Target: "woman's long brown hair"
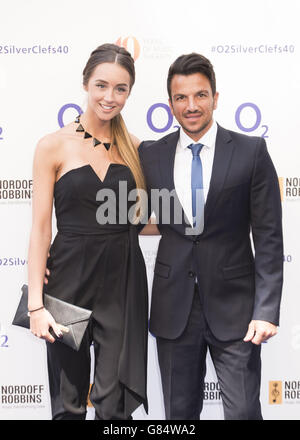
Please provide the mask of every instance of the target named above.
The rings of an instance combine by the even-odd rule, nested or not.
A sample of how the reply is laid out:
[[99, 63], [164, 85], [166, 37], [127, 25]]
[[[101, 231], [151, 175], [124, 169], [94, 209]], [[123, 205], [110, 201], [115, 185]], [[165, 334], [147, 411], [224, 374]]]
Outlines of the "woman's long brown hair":
[[[144, 210], [142, 206], [142, 199], [140, 190], [145, 190], [146, 188], [145, 181], [141, 166], [137, 149], [133, 144], [131, 138], [121, 114], [119, 114], [111, 120], [111, 133], [112, 137], [111, 142], [117, 149], [120, 156], [124, 162], [130, 169], [136, 184], [138, 198], [136, 208], [136, 222], [142, 215]], [[83, 84], [87, 85], [90, 77], [95, 68], [100, 64], [109, 62], [118, 64], [124, 68], [130, 74], [130, 91], [135, 81], [135, 72], [134, 61], [129, 52], [125, 49], [114, 44], [103, 44], [94, 50], [91, 54], [83, 71]]]

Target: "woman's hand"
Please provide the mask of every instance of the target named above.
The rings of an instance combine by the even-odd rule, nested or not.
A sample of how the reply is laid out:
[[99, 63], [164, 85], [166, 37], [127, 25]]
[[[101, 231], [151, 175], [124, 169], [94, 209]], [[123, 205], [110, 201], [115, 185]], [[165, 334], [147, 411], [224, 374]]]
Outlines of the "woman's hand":
[[55, 322], [53, 316], [44, 308], [30, 313], [30, 329], [33, 334], [38, 337], [44, 339], [51, 343], [55, 343], [55, 338], [51, 334], [49, 330], [52, 328], [55, 335], [60, 339], [63, 335], [63, 331], [67, 332], [68, 330], [67, 328]]

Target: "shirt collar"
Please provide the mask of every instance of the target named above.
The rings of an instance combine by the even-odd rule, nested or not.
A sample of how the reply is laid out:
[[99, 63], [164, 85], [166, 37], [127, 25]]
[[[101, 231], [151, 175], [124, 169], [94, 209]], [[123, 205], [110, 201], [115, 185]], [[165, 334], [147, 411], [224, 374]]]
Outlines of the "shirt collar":
[[217, 131], [217, 124], [214, 120], [212, 125], [206, 133], [196, 142], [186, 134], [182, 128], [181, 126], [180, 131], [179, 140], [180, 148], [184, 150], [190, 145], [192, 144], [199, 143], [203, 144], [204, 146], [208, 148], [212, 148], [215, 146]]

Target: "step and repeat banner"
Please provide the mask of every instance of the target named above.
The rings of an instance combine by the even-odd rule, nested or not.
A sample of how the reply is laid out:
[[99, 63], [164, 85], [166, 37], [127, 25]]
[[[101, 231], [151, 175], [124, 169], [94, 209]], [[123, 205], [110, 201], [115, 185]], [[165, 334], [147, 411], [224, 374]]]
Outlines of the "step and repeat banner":
[[[64, 0], [41, 1], [37, 0], [11, 0], [1, 4], [0, 51], [0, 351], [0, 419], [51, 419], [47, 373], [45, 343], [24, 330], [11, 325], [23, 283], [27, 282], [27, 257], [31, 220], [32, 176], [32, 158], [38, 140], [47, 133], [54, 131], [75, 119], [76, 115], [86, 107], [86, 97], [82, 87], [82, 71], [91, 51], [104, 42], [116, 43], [127, 48], [135, 59], [137, 80], [122, 114], [130, 131], [142, 140], [159, 138], [175, 130], [177, 125], [168, 107], [166, 79], [169, 66], [179, 55], [196, 51], [209, 58], [215, 69], [220, 96], [215, 118], [220, 125], [242, 133], [264, 137], [279, 176], [283, 211], [285, 276], [281, 312], [281, 324], [277, 335], [262, 346], [263, 365], [261, 391], [263, 415], [265, 419], [300, 419], [300, 287], [299, 278], [300, 160], [298, 130], [300, 59], [300, 37], [299, 30], [300, 2], [296, 0], [225, 0], [191, 0], [187, 2], [176, 0], [112, 0], [108, 2], [89, 0], [84, 2]], [[135, 419], [165, 419], [155, 339], [149, 334], [149, 416], [140, 408], [134, 414]], [[205, 384], [205, 401], [201, 419], [223, 419], [220, 388], [209, 356]], [[140, 242], [147, 266], [148, 280], [151, 287], [159, 236], [140, 236]], [[93, 408], [89, 406], [88, 417], [93, 419]], [[54, 234], [56, 225], [53, 217]]]

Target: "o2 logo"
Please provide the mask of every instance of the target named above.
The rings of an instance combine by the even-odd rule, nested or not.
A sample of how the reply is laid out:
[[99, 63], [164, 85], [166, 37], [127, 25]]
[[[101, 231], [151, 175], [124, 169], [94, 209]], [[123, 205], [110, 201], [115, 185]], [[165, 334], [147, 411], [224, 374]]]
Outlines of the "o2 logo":
[[[148, 125], [151, 130], [157, 133], [162, 133], [168, 130], [172, 127], [173, 121], [174, 119], [170, 109], [169, 106], [163, 103], [156, 103], [151, 106], [148, 111], [146, 116]], [[167, 118], [167, 122], [165, 126], [163, 127], [156, 127], [153, 122], [153, 114], [155, 110], [159, 109], [159, 108], [163, 109], [166, 113]], [[179, 126], [174, 124], [173, 128], [179, 128]]]
[[76, 115], [75, 113], [74, 119], [78, 114], [82, 114], [83, 112], [83, 111], [79, 105], [72, 103], [68, 103], [70, 104], [64, 104], [66, 105], [62, 106], [58, 113], [58, 123], [60, 127], [60, 128], [64, 127], [64, 115], [65, 111], [71, 108], [76, 110]]
[[[267, 134], [269, 129], [267, 125], [261, 124], [262, 118], [261, 112], [258, 106], [253, 103], [248, 102], [240, 105], [235, 112], [235, 121], [238, 128], [242, 131], [248, 133], [252, 132], [260, 128], [262, 129], [261, 137], [268, 138]], [[173, 125], [174, 118], [168, 105], [164, 103], [156, 103], [151, 105], [147, 112], [146, 119], [149, 128], [156, 133], [163, 133], [167, 131], [171, 128], [179, 128], [179, 125]], [[70, 103], [62, 106], [58, 113], [58, 123], [60, 128], [64, 127], [64, 115], [67, 110], [71, 109], [75, 110], [74, 119], [78, 114], [82, 114], [84, 112], [78, 104]], [[250, 109], [254, 113], [255, 119], [253, 124], [249, 127], [244, 125], [241, 118], [243, 112]], [[157, 110], [165, 112], [166, 122], [161, 128], [157, 126], [153, 116]], [[0, 126], [0, 140], [4, 138], [1, 137], [2, 129]]]
[[[235, 115], [235, 121], [238, 128], [242, 131], [247, 133], [252, 132], [258, 129], [259, 127], [263, 129], [263, 131], [261, 135], [263, 138], [267, 138], [268, 126], [266, 125], [261, 125], [262, 116], [259, 108], [256, 104], [248, 102], [240, 105], [237, 109]], [[174, 118], [168, 105], [161, 103], [154, 103], [149, 109], [146, 117], [149, 128], [153, 131], [157, 133], [163, 133], [167, 131], [172, 127], [175, 128], [179, 128], [178, 124], [173, 126]], [[247, 127], [242, 123], [241, 118], [242, 113], [247, 109], [251, 109], [254, 113], [255, 117], [255, 121], [251, 127]], [[153, 121], [153, 113], [158, 109], [162, 109], [165, 113], [167, 122], [163, 127], [158, 127]]]
[[[163, 103], [156, 103], [150, 107], [147, 113], [147, 122], [150, 129], [158, 133], [162, 133], [168, 130], [172, 127], [173, 121], [173, 116], [169, 107], [169, 106]], [[73, 103], [64, 104], [60, 109], [58, 113], [58, 123], [60, 128], [64, 127], [64, 118], [65, 112], [71, 109], [75, 110], [74, 119], [78, 114], [82, 114], [84, 112], [79, 105]], [[167, 116], [167, 122], [165, 126], [160, 128], [155, 126], [153, 122], [152, 116], [154, 111], [159, 108], [163, 109]], [[174, 125], [173, 128], [179, 128], [179, 125]]]
[[7, 348], [9, 347], [8, 342], [8, 336], [6, 335], [0, 335], [0, 349], [3, 348]]
[[6, 334], [2, 334], [2, 332], [5, 333], [5, 332], [4, 328], [1, 328], [1, 322], [0, 325], [0, 349], [3, 348], [7, 348], [9, 347], [8, 342], [8, 336]]
[[[270, 137], [267, 135], [268, 129], [269, 129], [267, 125], [261, 125], [262, 116], [259, 108], [256, 104], [248, 102], [240, 105], [236, 111], [235, 116], [235, 121], [237, 126], [240, 130], [248, 133], [257, 130], [259, 127], [263, 129], [263, 134], [262, 132], [261, 137], [266, 138]], [[254, 110], [255, 117], [255, 121], [253, 125], [249, 127], [246, 127], [242, 124], [241, 119], [241, 115], [244, 110], [250, 108], [253, 112]]]
[[2, 127], [0, 127], [0, 140], [4, 140], [3, 139], [2, 135], [3, 131]]

